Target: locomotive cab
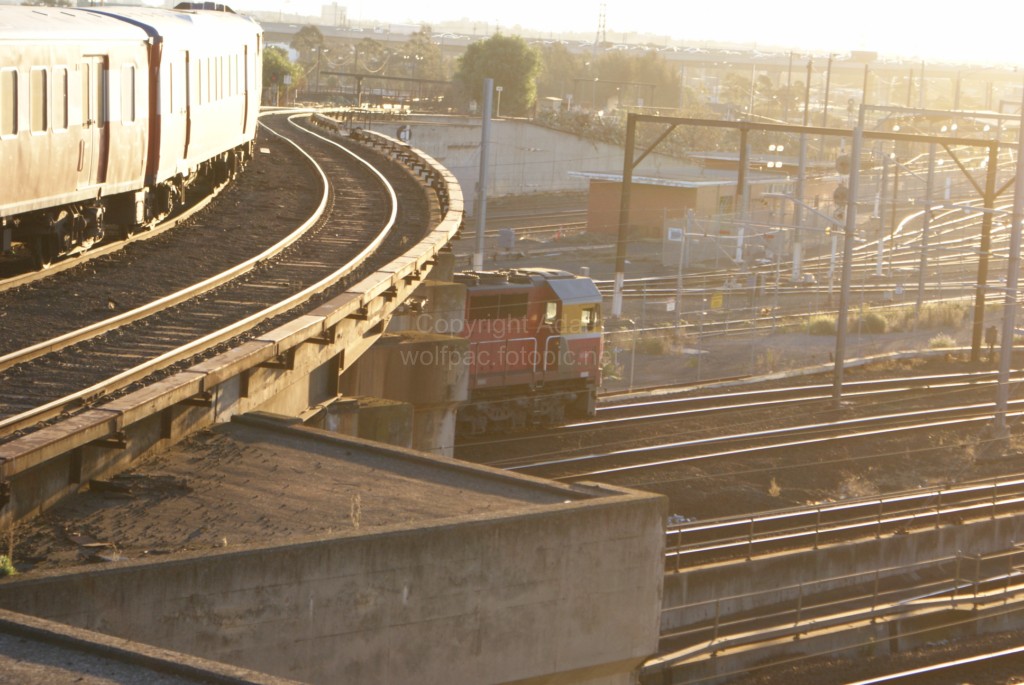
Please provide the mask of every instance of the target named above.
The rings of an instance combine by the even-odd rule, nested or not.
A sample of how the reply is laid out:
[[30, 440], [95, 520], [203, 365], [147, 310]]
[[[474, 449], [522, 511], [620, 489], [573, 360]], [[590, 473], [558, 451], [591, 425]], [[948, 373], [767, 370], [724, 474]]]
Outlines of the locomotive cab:
[[600, 383], [602, 340], [600, 307], [601, 296], [592, 280], [563, 271], [547, 269], [519, 269], [510, 271], [474, 272], [457, 275], [456, 279], [467, 285], [466, 311], [462, 334], [470, 342], [470, 402], [459, 411], [459, 427], [463, 433], [477, 434], [489, 431], [518, 430], [528, 426], [558, 423], [569, 417], [577, 418], [593, 414], [597, 388]]

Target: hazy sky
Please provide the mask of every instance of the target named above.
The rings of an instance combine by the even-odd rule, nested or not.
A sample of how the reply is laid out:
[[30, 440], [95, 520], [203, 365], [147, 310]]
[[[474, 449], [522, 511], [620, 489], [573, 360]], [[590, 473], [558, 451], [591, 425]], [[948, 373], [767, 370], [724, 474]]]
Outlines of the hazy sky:
[[[872, 50], [887, 55], [916, 56], [935, 61], [994, 61], [1024, 65], [1024, 2], [1009, 0], [990, 2], [927, 3], [920, 0], [732, 0], [611, 0], [587, 2], [559, 0], [510, 0], [495, 4], [471, 0], [444, 0], [438, 3], [421, 0], [339, 0], [338, 5], [347, 8], [350, 21], [407, 24], [430, 23], [466, 18], [480, 22], [480, 33], [493, 33], [495, 26], [510, 34], [517, 24], [528, 37], [569, 30], [596, 35], [599, 15], [603, 4], [608, 41], [623, 42], [623, 33], [654, 33], [699, 46], [704, 41], [732, 41], [818, 52], [846, 52], [850, 50]], [[316, 0], [233, 0], [237, 9], [279, 9], [284, 12], [316, 11], [323, 2]], [[625, 40], [635, 43], [636, 35]]]

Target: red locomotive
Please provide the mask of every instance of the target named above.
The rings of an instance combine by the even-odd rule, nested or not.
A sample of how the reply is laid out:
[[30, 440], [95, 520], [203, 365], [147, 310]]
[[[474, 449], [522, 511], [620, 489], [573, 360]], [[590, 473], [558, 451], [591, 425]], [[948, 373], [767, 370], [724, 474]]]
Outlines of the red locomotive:
[[5, 177], [0, 185], [0, 250], [9, 253], [18, 242], [34, 255], [39, 266], [99, 241], [112, 225], [127, 233], [171, 212], [182, 198], [186, 186], [198, 179], [227, 180], [251, 155], [261, 94], [262, 31], [258, 23], [211, 3], [185, 4], [175, 11], [138, 7], [75, 9], [40, 7], [1, 7], [0, 12], [0, 163]]
[[478, 434], [487, 431], [521, 429], [529, 425], [557, 423], [569, 418], [593, 415], [597, 389], [600, 384], [602, 356], [601, 295], [592, 280], [559, 270], [530, 268], [506, 271], [457, 273], [456, 280], [467, 285], [465, 318], [461, 335], [470, 341], [470, 400], [458, 413], [459, 430], [466, 434]]

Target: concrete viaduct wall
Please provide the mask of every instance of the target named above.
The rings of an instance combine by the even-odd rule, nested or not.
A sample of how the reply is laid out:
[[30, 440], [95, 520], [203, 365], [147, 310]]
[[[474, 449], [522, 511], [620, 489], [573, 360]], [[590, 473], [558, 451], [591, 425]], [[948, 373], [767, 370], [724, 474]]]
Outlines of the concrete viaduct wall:
[[132, 563], [113, 568], [71, 572], [0, 583], [0, 605], [11, 610], [267, 673], [313, 683], [438, 684], [532, 683], [625, 684], [633, 682], [657, 641], [657, 617], [661, 601], [661, 565], [665, 503], [661, 497], [601, 488], [591, 498], [554, 505], [537, 505], [511, 515], [469, 517], [411, 529], [387, 528], [285, 545], [179, 558], [172, 561]]

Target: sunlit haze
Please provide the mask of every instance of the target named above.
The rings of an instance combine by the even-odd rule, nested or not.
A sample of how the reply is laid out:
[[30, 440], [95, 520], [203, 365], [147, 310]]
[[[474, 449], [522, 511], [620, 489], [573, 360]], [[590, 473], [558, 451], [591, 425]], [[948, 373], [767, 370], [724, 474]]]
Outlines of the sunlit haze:
[[[527, 0], [497, 4], [452, 0], [441, 3], [405, 0], [381, 3], [364, 0], [338, 1], [337, 5], [346, 9], [350, 26], [426, 23], [435, 27], [447, 22], [467, 20], [477, 27], [477, 35], [486, 36], [498, 29], [503, 33], [537, 38], [569, 31], [596, 37], [603, 7], [606, 40], [615, 43], [642, 43], [644, 34], [698, 47], [708, 42], [728, 42], [753, 45], [763, 49], [845, 53], [851, 50], [875, 51], [884, 56], [914, 58], [948, 62], [1023, 64], [1024, 56], [1020, 35], [1024, 22], [1024, 3], [935, 3], [865, 0], [855, 3], [831, 3], [818, 0], [798, 0], [665, 3], [661, 0], [607, 0], [603, 2], [555, 2]], [[239, 11], [268, 10], [291, 14], [321, 14], [321, 6], [336, 3], [311, 0], [236, 0], [231, 4]]]

